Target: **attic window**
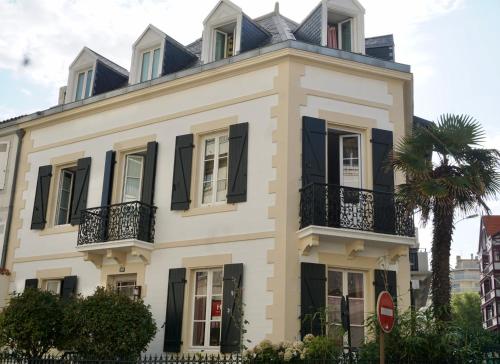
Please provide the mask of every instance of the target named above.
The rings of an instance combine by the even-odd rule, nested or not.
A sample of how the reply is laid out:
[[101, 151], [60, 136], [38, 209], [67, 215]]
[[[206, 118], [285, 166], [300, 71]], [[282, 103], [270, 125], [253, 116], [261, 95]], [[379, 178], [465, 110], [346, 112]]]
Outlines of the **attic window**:
[[215, 29], [215, 36], [214, 45], [215, 43], [214, 52], [214, 60], [216, 61], [233, 56], [234, 54], [234, 45], [235, 23], [232, 23]]
[[327, 46], [330, 48], [334, 48], [341, 49], [347, 51], [352, 51], [352, 18], [348, 17], [338, 14], [330, 12], [328, 15], [327, 42]]
[[77, 82], [75, 95], [75, 102], [80, 100], [91, 96], [92, 88], [93, 69], [90, 69], [85, 71], [77, 73]]
[[142, 53], [141, 74], [140, 78], [140, 82], [142, 82], [153, 79], [159, 77], [160, 50], [161, 48], [154, 48], [146, 51]]

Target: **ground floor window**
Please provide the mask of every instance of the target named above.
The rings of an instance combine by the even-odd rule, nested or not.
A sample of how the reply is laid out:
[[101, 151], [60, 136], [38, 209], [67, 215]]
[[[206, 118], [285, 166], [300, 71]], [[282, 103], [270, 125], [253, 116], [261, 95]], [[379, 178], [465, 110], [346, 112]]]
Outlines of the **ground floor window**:
[[194, 290], [192, 306], [192, 347], [216, 347], [220, 346], [221, 329], [223, 272], [222, 268], [217, 268], [213, 269], [208, 269], [198, 270], [194, 272]]
[[108, 276], [108, 285], [111, 289], [115, 289], [118, 292], [132, 299], [139, 298], [140, 296], [140, 291], [137, 285], [137, 274], [124, 274], [120, 275]]
[[357, 347], [361, 346], [364, 340], [364, 327], [365, 295], [364, 274], [360, 272], [341, 270], [332, 268], [328, 272], [328, 311], [329, 315], [328, 320], [330, 327], [341, 326], [341, 302], [342, 296], [349, 296], [350, 319], [351, 333], [351, 342], [352, 346]]
[[61, 280], [59, 279], [50, 279], [44, 281], [42, 286], [43, 290], [50, 292], [57, 295], [60, 295], [61, 291]]

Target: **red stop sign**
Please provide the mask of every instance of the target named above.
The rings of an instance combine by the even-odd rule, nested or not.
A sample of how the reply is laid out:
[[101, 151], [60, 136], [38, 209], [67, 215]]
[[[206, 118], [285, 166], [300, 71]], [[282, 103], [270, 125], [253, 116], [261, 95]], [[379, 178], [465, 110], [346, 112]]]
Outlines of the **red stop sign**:
[[377, 311], [378, 321], [382, 330], [386, 333], [390, 333], [394, 327], [395, 319], [395, 308], [393, 300], [389, 292], [383, 291], [378, 295], [377, 306]]

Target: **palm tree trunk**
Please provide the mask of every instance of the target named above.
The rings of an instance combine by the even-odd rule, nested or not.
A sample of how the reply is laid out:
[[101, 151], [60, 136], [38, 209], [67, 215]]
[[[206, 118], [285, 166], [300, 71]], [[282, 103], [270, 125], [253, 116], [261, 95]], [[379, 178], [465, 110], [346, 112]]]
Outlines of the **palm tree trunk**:
[[432, 283], [431, 285], [432, 299], [435, 311], [435, 318], [443, 321], [447, 321], [451, 320], [451, 308], [450, 304], [451, 296], [450, 273], [450, 254], [452, 235], [454, 228], [453, 222], [454, 212], [454, 208], [449, 208], [437, 207], [433, 212], [433, 231], [432, 254]]

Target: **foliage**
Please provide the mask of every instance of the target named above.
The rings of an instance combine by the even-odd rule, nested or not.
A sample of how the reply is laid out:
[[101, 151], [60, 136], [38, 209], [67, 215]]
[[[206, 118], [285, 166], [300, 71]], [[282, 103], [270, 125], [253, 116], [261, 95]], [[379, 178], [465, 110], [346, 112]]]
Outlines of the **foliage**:
[[337, 358], [342, 353], [342, 342], [337, 335], [327, 336], [314, 336], [310, 334], [305, 336], [303, 341], [297, 341], [293, 342], [287, 341], [275, 344], [268, 340], [263, 340], [253, 348], [243, 352], [244, 359], [266, 363], [279, 361], [290, 362], [298, 362], [301, 360], [321, 360]]
[[470, 332], [483, 331], [482, 323], [481, 304], [480, 295], [477, 293], [468, 292], [470, 293], [461, 293], [453, 295], [451, 304], [452, 312], [452, 316], [454, 324]]
[[[499, 340], [497, 336], [483, 329], [472, 332], [468, 330], [466, 321], [458, 322], [444, 322], [436, 318], [432, 308], [415, 312], [410, 310], [402, 314], [396, 313], [396, 324], [393, 331], [389, 334], [385, 334], [385, 351], [388, 362], [398, 362], [409, 363], [414, 362], [437, 363], [459, 363], [472, 362], [482, 357], [482, 353], [489, 347], [495, 346]], [[380, 334], [376, 316], [371, 316], [367, 322], [371, 335], [374, 339], [363, 346], [360, 351], [361, 358], [368, 360], [378, 360], [379, 353], [378, 338]]]
[[136, 358], [143, 352], [156, 333], [156, 326], [149, 308], [140, 300], [133, 300], [124, 295], [112, 290], [106, 290], [100, 286], [93, 295], [84, 298], [80, 297], [66, 304], [63, 324], [65, 341], [65, 349], [78, 352], [80, 356], [89, 358], [124, 359]]
[[16, 357], [40, 357], [59, 345], [61, 338], [60, 334], [62, 326], [62, 308], [59, 302], [59, 297], [49, 292], [45, 292], [30, 288], [25, 290], [22, 294], [14, 294], [11, 298], [9, 305], [0, 313], [0, 345], [8, 347]]
[[[399, 186], [397, 196], [409, 209], [419, 209], [423, 223], [428, 222], [432, 213], [433, 219], [432, 266], [432, 297], [434, 306], [439, 309], [433, 312], [442, 320], [451, 319], [450, 306], [451, 289], [449, 279], [449, 260], [452, 236], [454, 228], [453, 220], [455, 212], [465, 214], [480, 210], [490, 212], [485, 200], [495, 197], [500, 191], [500, 177], [498, 171], [500, 155], [496, 149], [486, 149], [481, 147], [485, 134], [480, 124], [471, 117], [462, 115], [442, 115], [437, 122], [425, 127], [416, 127], [412, 135], [407, 137], [397, 146], [392, 163], [395, 169], [405, 173], [408, 182]], [[434, 163], [432, 159], [433, 154], [436, 158]]]

